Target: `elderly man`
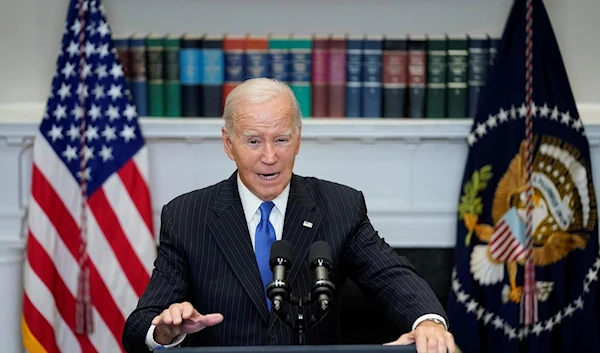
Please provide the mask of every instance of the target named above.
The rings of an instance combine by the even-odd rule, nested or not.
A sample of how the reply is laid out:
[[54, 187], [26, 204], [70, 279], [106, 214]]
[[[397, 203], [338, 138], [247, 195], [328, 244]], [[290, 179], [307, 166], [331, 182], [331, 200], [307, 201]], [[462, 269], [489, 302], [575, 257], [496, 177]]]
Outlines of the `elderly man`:
[[[164, 206], [161, 217], [160, 247], [151, 280], [136, 309], [127, 320], [123, 335], [123, 345], [128, 352], [139, 352], [176, 346], [275, 345], [297, 345], [297, 334], [273, 313], [270, 300], [265, 297], [265, 288], [272, 276], [268, 265], [269, 249], [274, 241], [282, 239], [292, 243], [294, 264], [288, 275], [288, 283], [295, 293], [308, 293], [312, 287], [311, 273], [306, 260], [311, 243], [321, 239], [331, 245], [333, 270], [330, 279], [339, 289], [348, 277], [355, 281], [368, 298], [400, 328], [410, 332], [390, 344], [416, 344], [418, 352], [455, 352], [454, 341], [448, 330], [444, 310], [430, 288], [409, 263], [380, 238], [369, 221], [363, 194], [349, 187], [311, 177], [301, 177], [292, 172], [300, 148], [302, 119], [296, 98], [288, 86], [274, 80], [260, 78], [245, 81], [228, 95], [224, 108], [223, 144], [227, 156], [237, 164], [237, 170], [228, 179], [211, 186], [181, 195]], [[339, 290], [330, 303], [329, 315], [306, 332], [306, 343], [314, 345], [339, 343]], [[305, 316], [310, 317], [316, 310], [315, 305], [306, 307]], [[288, 304], [286, 310], [295, 315], [296, 308]]]

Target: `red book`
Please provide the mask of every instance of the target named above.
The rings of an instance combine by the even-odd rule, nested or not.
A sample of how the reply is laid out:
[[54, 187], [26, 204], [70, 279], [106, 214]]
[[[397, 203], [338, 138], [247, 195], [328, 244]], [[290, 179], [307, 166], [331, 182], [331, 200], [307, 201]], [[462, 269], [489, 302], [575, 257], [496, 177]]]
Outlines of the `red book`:
[[328, 63], [329, 38], [327, 37], [313, 36], [312, 76], [312, 117], [328, 117], [328, 101], [329, 61]]
[[222, 99], [223, 105], [228, 94], [238, 85], [242, 82], [245, 76], [245, 38], [242, 36], [234, 36], [228, 35], [223, 38], [224, 68], [225, 74], [223, 88], [223, 95]]
[[345, 100], [346, 84], [346, 38], [333, 36], [330, 40], [329, 45], [329, 94], [328, 99], [329, 117], [344, 117], [346, 104]]

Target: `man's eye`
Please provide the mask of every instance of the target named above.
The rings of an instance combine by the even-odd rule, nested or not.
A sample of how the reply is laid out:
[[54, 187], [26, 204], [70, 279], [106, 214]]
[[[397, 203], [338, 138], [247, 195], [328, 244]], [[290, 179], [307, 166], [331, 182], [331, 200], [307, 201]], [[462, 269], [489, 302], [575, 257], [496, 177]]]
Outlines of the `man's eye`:
[[249, 142], [248, 140], [249, 144], [257, 144], [258, 142], [258, 140], [249, 140]]

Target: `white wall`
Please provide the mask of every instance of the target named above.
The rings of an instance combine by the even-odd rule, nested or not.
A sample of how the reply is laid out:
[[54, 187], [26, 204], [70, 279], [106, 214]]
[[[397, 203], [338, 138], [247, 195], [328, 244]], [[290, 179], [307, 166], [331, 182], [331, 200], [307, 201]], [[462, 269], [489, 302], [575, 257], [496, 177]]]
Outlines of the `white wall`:
[[[115, 33], [120, 35], [138, 32], [245, 33], [265, 34], [272, 31], [286, 33], [378, 33], [390, 34], [447, 32], [452, 33], [488, 33], [500, 36], [512, 2], [508, 0], [248, 0], [104, 0], [104, 4], [107, 12], [109, 23]], [[35, 101], [45, 101], [61, 36], [68, 0], [0, 0], [0, 103]], [[577, 102], [600, 103], [600, 67], [597, 63], [600, 56], [600, 45], [597, 38], [600, 33], [600, 21], [596, 20], [600, 12], [600, 0], [545, 0], [563, 55]]]

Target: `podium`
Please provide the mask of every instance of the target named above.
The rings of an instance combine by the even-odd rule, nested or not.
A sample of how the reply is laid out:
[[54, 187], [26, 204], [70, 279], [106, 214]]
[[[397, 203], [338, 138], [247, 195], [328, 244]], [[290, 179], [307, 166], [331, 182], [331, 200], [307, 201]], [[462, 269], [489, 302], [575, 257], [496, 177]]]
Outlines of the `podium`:
[[327, 353], [335, 352], [338, 353], [417, 353], [414, 343], [413, 345], [398, 345], [394, 346], [372, 345], [311, 345], [279, 346], [236, 346], [214, 347], [199, 347], [173, 348], [168, 350], [169, 353]]

